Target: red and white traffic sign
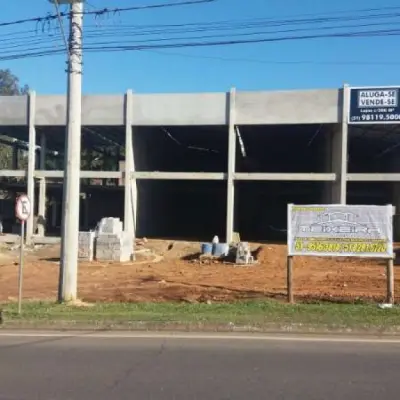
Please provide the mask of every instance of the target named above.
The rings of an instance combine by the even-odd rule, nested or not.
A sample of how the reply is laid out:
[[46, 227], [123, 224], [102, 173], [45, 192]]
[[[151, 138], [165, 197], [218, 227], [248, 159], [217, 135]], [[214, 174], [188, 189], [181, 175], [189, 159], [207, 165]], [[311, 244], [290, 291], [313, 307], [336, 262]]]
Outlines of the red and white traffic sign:
[[26, 221], [29, 217], [31, 213], [31, 202], [28, 196], [26, 195], [22, 195], [17, 198], [15, 209], [16, 217], [21, 221]]

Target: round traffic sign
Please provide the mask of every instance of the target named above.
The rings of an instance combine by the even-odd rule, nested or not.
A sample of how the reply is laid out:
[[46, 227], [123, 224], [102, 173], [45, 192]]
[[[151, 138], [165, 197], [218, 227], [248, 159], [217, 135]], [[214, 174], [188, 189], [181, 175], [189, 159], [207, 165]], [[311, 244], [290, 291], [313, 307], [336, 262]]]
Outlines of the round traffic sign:
[[31, 202], [28, 196], [26, 195], [22, 195], [17, 198], [15, 209], [16, 217], [21, 221], [26, 221], [29, 217], [31, 213]]

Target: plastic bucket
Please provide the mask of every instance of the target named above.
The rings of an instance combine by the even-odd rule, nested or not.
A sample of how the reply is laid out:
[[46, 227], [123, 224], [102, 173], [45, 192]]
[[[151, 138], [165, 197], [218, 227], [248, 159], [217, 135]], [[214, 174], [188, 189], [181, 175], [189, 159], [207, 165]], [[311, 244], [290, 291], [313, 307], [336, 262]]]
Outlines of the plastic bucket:
[[226, 243], [215, 243], [213, 246], [212, 252], [213, 256], [217, 257], [221, 257], [226, 256], [229, 254], [229, 245]]
[[204, 255], [211, 255], [213, 250], [213, 245], [210, 243], [205, 243], [201, 244], [201, 254]]

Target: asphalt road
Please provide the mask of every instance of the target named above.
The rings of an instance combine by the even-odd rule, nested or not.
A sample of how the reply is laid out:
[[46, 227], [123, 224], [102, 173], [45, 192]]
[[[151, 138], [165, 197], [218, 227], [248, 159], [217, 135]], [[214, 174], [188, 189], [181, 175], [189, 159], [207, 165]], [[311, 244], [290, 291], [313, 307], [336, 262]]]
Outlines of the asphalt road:
[[6, 336], [0, 332], [0, 400], [108, 400], [112, 399], [125, 400], [198, 399], [289, 400], [398, 399], [400, 391], [400, 342], [390, 341], [384, 342], [326, 339], [274, 337], [269, 338], [183, 337], [158, 336], [138, 337], [100, 335], [96, 337], [87, 334], [71, 337], [47, 334], [36, 336]]

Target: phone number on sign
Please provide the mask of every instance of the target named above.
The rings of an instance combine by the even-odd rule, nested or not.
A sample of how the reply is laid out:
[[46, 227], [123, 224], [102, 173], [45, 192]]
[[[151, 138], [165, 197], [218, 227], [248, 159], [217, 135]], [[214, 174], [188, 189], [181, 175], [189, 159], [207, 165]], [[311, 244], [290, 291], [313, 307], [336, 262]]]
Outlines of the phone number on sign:
[[366, 114], [361, 116], [361, 120], [364, 121], [400, 121], [400, 114]]
[[384, 242], [370, 243], [352, 243], [318, 242], [305, 242], [298, 240], [295, 243], [295, 251], [315, 252], [322, 253], [386, 253], [388, 249], [387, 248], [387, 244]]

